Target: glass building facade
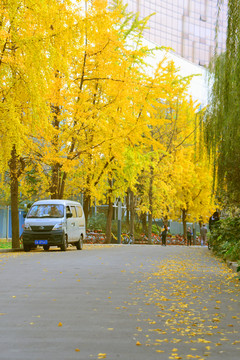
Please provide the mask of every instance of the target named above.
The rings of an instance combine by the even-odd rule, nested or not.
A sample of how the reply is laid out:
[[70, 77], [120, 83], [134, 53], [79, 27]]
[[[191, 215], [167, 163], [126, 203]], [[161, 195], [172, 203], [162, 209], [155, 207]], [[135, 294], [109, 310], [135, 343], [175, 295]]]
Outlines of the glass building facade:
[[[204, 66], [208, 66], [209, 63], [216, 50], [219, 53], [225, 50], [227, 22], [227, 0], [223, 0], [219, 12], [218, 7], [219, 0], [124, 0], [123, 2], [129, 6], [127, 8], [129, 12], [139, 13], [140, 18], [146, 17], [152, 14], [148, 23], [149, 28], [144, 31], [144, 37], [148, 40], [158, 45], [172, 48], [176, 54], [196, 64]], [[218, 18], [218, 34], [216, 38], [216, 26]]]

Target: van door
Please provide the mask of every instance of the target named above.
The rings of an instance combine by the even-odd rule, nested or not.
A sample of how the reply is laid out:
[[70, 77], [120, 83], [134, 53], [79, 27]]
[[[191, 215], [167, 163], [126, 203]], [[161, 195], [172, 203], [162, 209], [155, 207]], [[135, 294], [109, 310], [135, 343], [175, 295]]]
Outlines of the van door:
[[72, 221], [73, 233], [73, 240], [75, 241], [79, 240], [78, 233], [78, 221], [76, 207], [74, 206], [70, 206], [70, 209], [72, 214], [72, 218], [73, 222]]
[[84, 234], [84, 238], [85, 236], [85, 218], [84, 216], [82, 207], [79, 205], [77, 206], [76, 206], [78, 221], [78, 233], [79, 239], [81, 234]]
[[70, 206], [66, 206], [66, 217], [70, 212], [72, 215], [72, 217], [68, 218], [67, 216], [67, 228], [68, 240], [69, 242], [74, 241], [75, 241], [76, 237], [76, 233], [75, 235], [76, 229], [76, 211], [75, 207]]

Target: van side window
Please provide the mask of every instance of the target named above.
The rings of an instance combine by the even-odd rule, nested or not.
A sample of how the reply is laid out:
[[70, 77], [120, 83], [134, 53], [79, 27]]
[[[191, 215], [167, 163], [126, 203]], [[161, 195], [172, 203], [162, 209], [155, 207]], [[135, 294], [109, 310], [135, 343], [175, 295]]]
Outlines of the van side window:
[[83, 214], [82, 209], [80, 206], [76, 206], [77, 214], [78, 217], [82, 217]]
[[73, 213], [72, 217], [75, 218], [77, 217], [76, 210], [75, 206], [70, 206], [71, 210], [72, 215]]
[[66, 206], [66, 214], [71, 213], [70, 206]]

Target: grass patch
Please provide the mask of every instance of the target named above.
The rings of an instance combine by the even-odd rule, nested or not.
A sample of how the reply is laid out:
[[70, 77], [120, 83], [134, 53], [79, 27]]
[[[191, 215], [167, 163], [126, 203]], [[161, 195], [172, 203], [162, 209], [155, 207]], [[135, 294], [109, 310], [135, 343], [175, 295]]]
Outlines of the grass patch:
[[1, 239], [0, 240], [0, 249], [8, 249], [12, 248], [12, 244], [11, 240]]

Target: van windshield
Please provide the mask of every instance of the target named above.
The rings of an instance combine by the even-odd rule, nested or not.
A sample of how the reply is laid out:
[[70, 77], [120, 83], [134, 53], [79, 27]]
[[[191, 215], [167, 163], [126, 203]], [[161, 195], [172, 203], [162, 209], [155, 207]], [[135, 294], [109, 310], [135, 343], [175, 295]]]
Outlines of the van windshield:
[[62, 218], [64, 215], [64, 207], [63, 205], [49, 204], [43, 204], [39, 205], [33, 205], [30, 210], [27, 216], [29, 218]]

